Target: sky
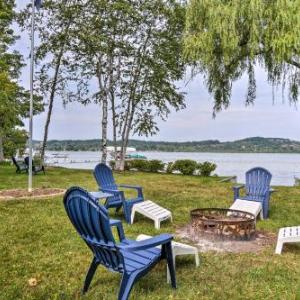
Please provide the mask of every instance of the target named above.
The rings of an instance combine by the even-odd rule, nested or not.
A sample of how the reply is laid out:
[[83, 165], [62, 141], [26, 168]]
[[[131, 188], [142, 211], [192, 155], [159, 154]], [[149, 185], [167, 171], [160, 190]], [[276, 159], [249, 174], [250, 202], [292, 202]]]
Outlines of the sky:
[[[160, 130], [158, 134], [149, 138], [136, 136], [132, 137], [144, 140], [169, 141], [195, 141], [211, 139], [217, 139], [221, 141], [229, 141], [256, 136], [289, 138], [295, 140], [300, 140], [300, 113], [295, 105], [290, 105], [288, 100], [283, 101], [281, 95], [281, 87], [275, 93], [275, 104], [272, 98], [272, 87], [268, 84], [266, 74], [261, 68], [256, 67], [257, 93], [255, 104], [247, 107], [244, 103], [247, 85], [247, 78], [243, 77], [234, 84], [230, 108], [217, 114], [216, 118], [212, 118], [213, 106], [213, 100], [203, 82], [202, 76], [198, 76], [187, 85], [183, 81], [178, 83], [179, 88], [186, 93], [185, 97], [186, 109], [178, 112], [173, 111], [165, 122], [157, 119], [158, 126]], [[99, 105], [93, 104], [83, 106], [77, 103], [70, 103], [64, 108], [60, 99], [56, 99], [49, 131], [49, 139], [92, 139], [101, 137], [101, 111]], [[20, 39], [16, 43], [14, 47], [24, 55], [25, 63], [29, 64], [30, 41], [27, 33], [21, 33], [19, 27], [14, 26], [15, 33], [20, 35]], [[34, 117], [34, 124], [33, 139], [42, 140], [46, 114], [46, 112]], [[22, 71], [21, 82], [23, 86], [29, 89], [29, 69], [27, 65]], [[26, 3], [17, 1], [20, 8]], [[109, 130], [110, 138], [112, 130], [110, 125]], [[29, 123], [25, 120], [27, 130]]]

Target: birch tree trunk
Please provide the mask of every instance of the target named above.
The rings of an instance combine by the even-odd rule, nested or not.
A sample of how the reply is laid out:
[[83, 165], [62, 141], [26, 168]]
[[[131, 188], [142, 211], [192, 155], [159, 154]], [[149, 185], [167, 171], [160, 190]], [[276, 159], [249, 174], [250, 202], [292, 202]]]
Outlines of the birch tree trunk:
[[102, 146], [101, 144], [102, 152], [102, 156], [101, 161], [102, 163], [106, 163], [107, 159], [107, 133], [108, 115], [108, 101], [107, 96], [106, 94], [104, 98], [103, 96], [102, 105]]
[[[117, 151], [117, 130], [116, 117], [115, 100], [114, 92], [112, 90], [111, 93], [111, 102], [112, 116], [113, 134], [113, 140], [114, 152], [116, 155]], [[116, 160], [116, 157], [115, 158]]]
[[59, 70], [63, 53], [63, 46], [62, 48], [58, 55], [56, 64], [54, 76], [52, 84], [50, 96], [46, 122], [45, 124], [43, 141], [41, 149], [41, 160], [43, 164], [44, 162], [46, 145], [47, 144], [49, 127], [52, 114], [54, 100], [56, 89], [58, 77]]
[[3, 141], [3, 137], [1, 133], [0, 134], [0, 162], [3, 161], [4, 161], [4, 156]]

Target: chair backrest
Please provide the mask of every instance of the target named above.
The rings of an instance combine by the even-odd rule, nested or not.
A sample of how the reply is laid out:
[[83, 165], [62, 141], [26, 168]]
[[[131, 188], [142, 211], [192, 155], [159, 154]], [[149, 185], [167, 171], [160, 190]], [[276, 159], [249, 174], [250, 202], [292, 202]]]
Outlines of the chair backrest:
[[64, 200], [64, 206], [70, 220], [77, 231], [92, 251], [99, 262], [108, 268], [119, 272], [123, 270], [123, 259], [121, 253], [115, 248], [115, 241], [111, 229], [108, 213], [105, 207], [99, 204], [91, 197], [87, 191], [79, 187], [72, 187], [65, 193]]
[[14, 156], [11, 157], [14, 164], [18, 169], [19, 167], [19, 165]]
[[[29, 166], [29, 156], [28, 156], [26, 157], [25, 157], [24, 161], [28, 168]], [[34, 163], [32, 159], [32, 165], [34, 168]]]
[[246, 172], [246, 191], [247, 195], [256, 196], [260, 196], [264, 195], [266, 191], [270, 188], [270, 186], [272, 175], [269, 171], [263, 168], [259, 167], [256, 167], [251, 169]]
[[107, 165], [103, 163], [100, 163], [95, 167], [94, 172], [94, 176], [99, 186], [103, 189], [111, 189], [116, 190], [118, 189], [114, 179], [112, 171]]

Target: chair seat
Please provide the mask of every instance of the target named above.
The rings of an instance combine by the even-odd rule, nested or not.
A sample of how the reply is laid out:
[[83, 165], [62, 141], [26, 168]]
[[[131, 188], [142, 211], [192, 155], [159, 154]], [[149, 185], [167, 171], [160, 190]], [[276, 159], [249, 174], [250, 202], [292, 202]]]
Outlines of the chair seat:
[[[156, 262], [160, 259], [161, 251], [161, 250], [155, 247], [145, 250], [141, 250], [132, 252], [126, 251], [122, 251], [124, 260], [126, 267], [126, 271], [128, 272], [132, 272], [138, 269], [142, 269]], [[128, 245], [132, 243], [136, 243], [136, 241], [132, 240], [126, 240], [119, 244]]]
[[256, 218], [259, 214], [260, 216], [260, 218], [263, 219], [262, 206], [261, 202], [255, 201], [251, 201], [243, 199], [236, 199], [234, 203], [231, 205], [230, 209], [235, 210], [244, 211], [253, 214]]

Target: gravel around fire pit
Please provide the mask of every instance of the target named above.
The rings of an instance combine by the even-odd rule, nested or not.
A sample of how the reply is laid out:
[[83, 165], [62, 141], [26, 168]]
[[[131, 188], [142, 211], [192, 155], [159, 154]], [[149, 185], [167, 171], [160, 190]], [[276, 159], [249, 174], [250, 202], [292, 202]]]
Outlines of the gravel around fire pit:
[[250, 252], [255, 253], [262, 251], [266, 247], [275, 245], [276, 241], [276, 235], [272, 233], [260, 231], [256, 230], [256, 232], [251, 240], [244, 241], [234, 240], [222, 240], [212, 235], [201, 234], [192, 227], [191, 224], [189, 224], [176, 230], [176, 236], [188, 244], [192, 244], [199, 249], [199, 252], [206, 252], [210, 251], [221, 252], [244, 253]]
[[0, 201], [4, 201], [18, 199], [32, 199], [47, 198], [56, 196], [63, 195], [65, 191], [64, 189], [56, 188], [35, 188], [37, 189], [33, 189], [32, 193], [29, 193], [27, 189], [18, 189], [4, 190], [0, 191]]

